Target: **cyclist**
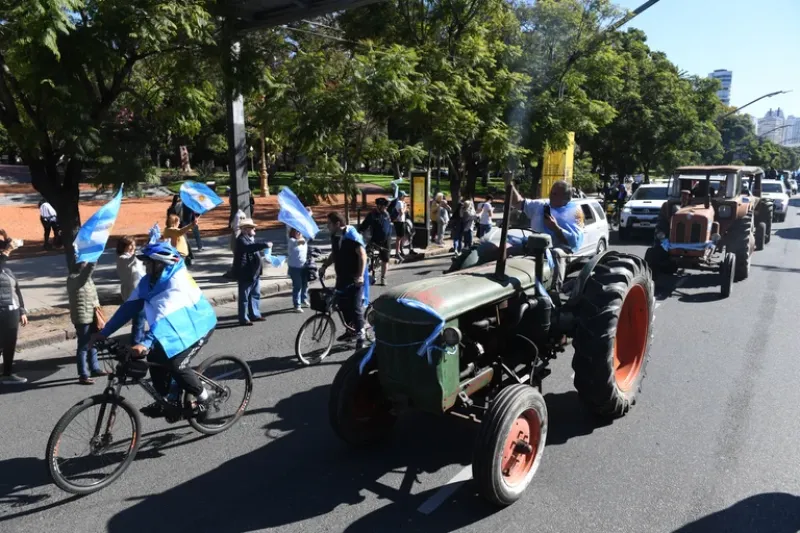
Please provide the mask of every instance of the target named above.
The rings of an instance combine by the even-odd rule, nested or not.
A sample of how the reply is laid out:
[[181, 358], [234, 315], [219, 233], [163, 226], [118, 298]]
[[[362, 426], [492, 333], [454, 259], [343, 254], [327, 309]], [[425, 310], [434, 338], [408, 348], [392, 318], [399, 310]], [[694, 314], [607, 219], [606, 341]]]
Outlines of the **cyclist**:
[[379, 197], [376, 201], [376, 208], [370, 212], [358, 228], [358, 231], [363, 234], [368, 228], [371, 232], [370, 244], [377, 246], [379, 250], [379, 256], [381, 268], [379, 285], [385, 285], [385, 279], [390, 256], [389, 242], [392, 229], [392, 224], [390, 216], [387, 209], [389, 203], [387, 199]]
[[337, 212], [328, 213], [327, 220], [328, 229], [331, 235], [332, 247], [332, 253], [325, 260], [320, 270], [320, 277], [324, 279], [325, 271], [328, 266], [334, 264], [336, 275], [336, 288], [339, 306], [346, 322], [352, 326], [355, 333], [348, 330], [336, 340], [342, 342], [356, 336], [356, 349], [364, 347], [366, 337], [364, 314], [365, 285], [366, 252], [363, 239], [354, 226], [346, 225], [342, 216]]
[[[164, 365], [168, 368], [151, 367], [151, 376], [154, 388], [163, 396], [168, 396], [172, 377], [179, 387], [196, 398], [195, 408], [202, 413], [210, 401], [210, 396], [190, 367], [191, 360], [207, 342], [216, 325], [216, 314], [189, 273], [182, 258], [175, 248], [165, 242], [158, 242], [146, 246], [137, 257], [145, 264], [146, 274], [128, 299], [95, 337], [101, 339], [109, 337], [144, 309], [149, 328], [142, 342], [130, 348], [139, 357], [147, 356], [148, 361]], [[156, 402], [141, 409], [146, 416], [159, 417], [165, 414], [161, 405]]]

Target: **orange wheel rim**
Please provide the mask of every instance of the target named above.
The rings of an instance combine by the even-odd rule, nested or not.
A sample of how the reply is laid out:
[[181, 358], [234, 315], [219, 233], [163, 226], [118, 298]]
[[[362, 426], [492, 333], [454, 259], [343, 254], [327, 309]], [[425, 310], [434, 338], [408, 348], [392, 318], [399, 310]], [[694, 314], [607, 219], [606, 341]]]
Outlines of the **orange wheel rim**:
[[624, 391], [628, 391], [636, 381], [639, 374], [644, 360], [649, 330], [650, 319], [647, 294], [644, 288], [640, 285], [635, 285], [629, 291], [625, 298], [619, 317], [614, 345], [614, 359], [615, 379], [619, 388]]
[[504, 481], [510, 486], [514, 486], [524, 481], [534, 465], [541, 439], [541, 420], [537, 412], [533, 409], [529, 409], [524, 412], [514, 421], [508, 434], [504, 446], [501, 467]]

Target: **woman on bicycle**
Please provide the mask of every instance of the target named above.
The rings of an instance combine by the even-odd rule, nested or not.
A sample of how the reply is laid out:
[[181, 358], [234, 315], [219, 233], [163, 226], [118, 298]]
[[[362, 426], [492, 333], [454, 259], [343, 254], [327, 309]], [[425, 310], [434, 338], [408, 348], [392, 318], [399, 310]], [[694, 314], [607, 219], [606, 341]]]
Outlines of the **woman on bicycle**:
[[[168, 396], [172, 377], [180, 388], [196, 397], [199, 409], [203, 410], [211, 399], [209, 394], [190, 367], [191, 361], [212, 334], [217, 322], [215, 312], [187, 270], [183, 259], [176, 249], [163, 241], [145, 246], [138, 258], [145, 264], [146, 273], [127, 301], [117, 311], [95, 338], [106, 339], [127, 323], [141, 311], [145, 311], [150, 328], [142, 342], [130, 348], [138, 358], [147, 355], [148, 361], [165, 365], [169, 370], [151, 366], [153, 385], [160, 394]], [[157, 417], [165, 414], [160, 404], [154, 403], [141, 409], [146, 416]]]

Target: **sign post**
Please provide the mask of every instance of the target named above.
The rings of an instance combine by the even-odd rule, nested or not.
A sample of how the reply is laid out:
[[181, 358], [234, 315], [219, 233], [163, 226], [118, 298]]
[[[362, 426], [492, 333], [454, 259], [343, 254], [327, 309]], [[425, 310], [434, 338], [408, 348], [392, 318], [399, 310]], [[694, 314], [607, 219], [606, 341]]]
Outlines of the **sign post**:
[[430, 171], [411, 172], [411, 214], [412, 220], [415, 230], [414, 241], [411, 243], [414, 248], [426, 249], [430, 243], [430, 215], [429, 211]]

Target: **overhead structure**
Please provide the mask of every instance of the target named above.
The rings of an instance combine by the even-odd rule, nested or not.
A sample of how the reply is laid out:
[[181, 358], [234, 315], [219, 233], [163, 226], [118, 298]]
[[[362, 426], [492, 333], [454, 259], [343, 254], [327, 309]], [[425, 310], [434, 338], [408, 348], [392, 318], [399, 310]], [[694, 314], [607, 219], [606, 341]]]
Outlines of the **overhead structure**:
[[[222, 38], [227, 39], [232, 58], [237, 56], [239, 52], [237, 36], [248, 31], [277, 26], [378, 2], [383, 0], [225, 0], [227, 30]], [[239, 208], [251, 217], [249, 198], [250, 194], [247, 163], [248, 151], [246, 140], [243, 96], [229, 89], [227, 96], [227, 135], [229, 150], [229, 169], [231, 188], [231, 220]]]

